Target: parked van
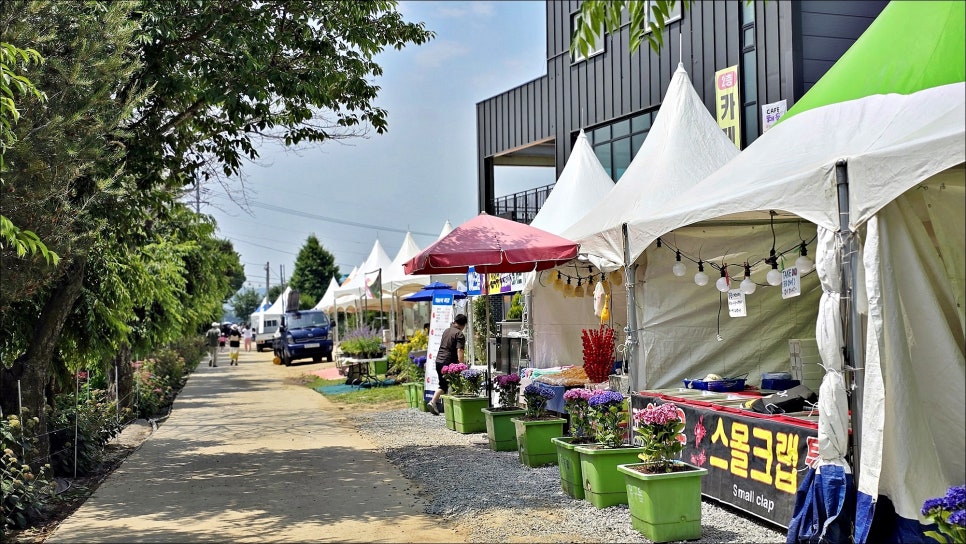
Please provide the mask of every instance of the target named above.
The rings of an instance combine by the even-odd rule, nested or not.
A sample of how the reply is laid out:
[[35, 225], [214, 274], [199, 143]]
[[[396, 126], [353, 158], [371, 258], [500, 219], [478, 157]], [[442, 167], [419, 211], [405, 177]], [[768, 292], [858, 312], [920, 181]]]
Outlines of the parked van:
[[281, 314], [268, 314], [254, 313], [251, 317], [251, 323], [253, 328], [256, 332], [255, 341], [256, 350], [260, 352], [265, 348], [272, 349], [275, 335], [281, 324]]

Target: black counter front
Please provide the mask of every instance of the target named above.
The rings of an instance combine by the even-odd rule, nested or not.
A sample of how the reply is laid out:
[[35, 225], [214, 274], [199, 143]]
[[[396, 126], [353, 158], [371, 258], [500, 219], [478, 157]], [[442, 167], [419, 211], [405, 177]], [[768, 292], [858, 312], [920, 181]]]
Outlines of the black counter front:
[[770, 416], [696, 400], [679, 398], [647, 391], [632, 395], [632, 408], [639, 410], [650, 404], [675, 403], [684, 414], [686, 426], [685, 433], [687, 441], [681, 457], [684, 461], [707, 469], [708, 473], [702, 480], [702, 494], [786, 528], [791, 520], [799, 481], [807, 469], [817, 458], [817, 427], [814, 423], [785, 416]]

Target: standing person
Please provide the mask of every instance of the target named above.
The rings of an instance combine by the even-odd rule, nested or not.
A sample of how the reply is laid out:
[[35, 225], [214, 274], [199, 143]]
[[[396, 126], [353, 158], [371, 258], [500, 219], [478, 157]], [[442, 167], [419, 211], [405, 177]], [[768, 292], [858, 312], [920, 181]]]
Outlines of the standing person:
[[228, 336], [229, 348], [230, 366], [237, 366], [242, 336], [240, 331], [237, 325], [232, 325]]
[[252, 327], [250, 334], [251, 339], [251, 343], [255, 344], [256, 351], [258, 350], [258, 346], [256, 341], [257, 331], [255, 327]]
[[209, 361], [208, 363], [210, 367], [216, 367], [217, 356], [219, 348], [219, 342], [221, 335], [221, 331], [218, 322], [213, 322], [210, 329], [206, 333], [206, 339], [209, 355]]
[[242, 328], [241, 332], [243, 340], [245, 352], [250, 352], [251, 348], [251, 342], [252, 338], [251, 331], [247, 324]]
[[439, 378], [439, 386], [432, 398], [427, 404], [429, 411], [435, 415], [439, 415], [439, 409], [437, 405], [440, 396], [448, 391], [448, 383], [441, 373], [443, 366], [458, 363], [465, 363], [465, 338], [463, 331], [467, 323], [467, 316], [463, 314], [458, 314], [449, 328], [443, 332], [440, 346], [435, 363], [437, 374]]
[[226, 345], [227, 337], [230, 327], [228, 324], [222, 324], [220, 326], [219, 347], [221, 352], [224, 353]]

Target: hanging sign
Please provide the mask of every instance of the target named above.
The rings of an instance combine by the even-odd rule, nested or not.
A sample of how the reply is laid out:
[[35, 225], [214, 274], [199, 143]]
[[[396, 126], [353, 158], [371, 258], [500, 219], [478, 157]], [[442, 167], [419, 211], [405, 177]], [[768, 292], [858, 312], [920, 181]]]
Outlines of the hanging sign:
[[747, 316], [746, 302], [744, 293], [738, 289], [728, 291], [728, 301], [729, 317], [743, 317]]
[[738, 66], [736, 65], [715, 72], [715, 78], [716, 118], [718, 125], [740, 150], [740, 112]]
[[782, 270], [782, 281], [781, 285], [782, 289], [782, 298], [785, 299], [798, 296], [801, 294], [801, 283], [798, 268], [793, 266]]
[[503, 294], [522, 291], [524, 286], [525, 280], [523, 273], [507, 273], [503, 274], [488, 274], [488, 294]]
[[425, 402], [431, 399], [439, 384], [439, 376], [437, 375], [435, 363], [440, 348], [442, 333], [449, 328], [454, 319], [453, 306], [453, 296], [449, 294], [437, 294], [432, 299], [431, 306], [430, 327], [427, 351], [427, 360], [425, 366], [424, 397]]
[[467, 295], [474, 296], [481, 295], [483, 286], [483, 276], [475, 272], [475, 267], [469, 266], [467, 273], [467, 277], [466, 281], [467, 287], [466, 291]]
[[787, 112], [787, 102], [785, 99], [773, 103], [762, 105], [762, 131], [765, 132], [775, 124]]

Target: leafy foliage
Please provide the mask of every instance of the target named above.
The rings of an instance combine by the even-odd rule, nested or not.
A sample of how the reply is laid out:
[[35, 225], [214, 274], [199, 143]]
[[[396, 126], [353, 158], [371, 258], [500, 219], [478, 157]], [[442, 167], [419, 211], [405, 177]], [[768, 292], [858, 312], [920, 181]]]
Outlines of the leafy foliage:
[[256, 310], [263, 297], [258, 292], [250, 288], [239, 290], [231, 300], [233, 312], [238, 317], [247, 322], [250, 318], [251, 314]]
[[25, 412], [23, 421], [17, 415], [10, 415], [0, 421], [0, 444], [3, 450], [0, 459], [0, 490], [2, 494], [0, 505], [0, 531], [5, 532], [8, 527], [21, 529], [27, 526], [30, 520], [44, 503], [45, 497], [53, 491], [54, 484], [51, 479], [50, 465], [45, 465], [36, 472], [28, 463], [29, 459], [36, 454], [37, 448], [36, 428], [40, 418], [30, 416]]
[[299, 290], [300, 294], [309, 297], [312, 301], [311, 307], [322, 298], [330, 282], [330, 278], [339, 277], [339, 268], [335, 263], [335, 257], [328, 251], [323, 248], [315, 235], [310, 235], [298, 254], [290, 281], [291, 288]]
[[[587, 57], [597, 48], [597, 40], [602, 39], [601, 28], [608, 32], [618, 32], [622, 25], [622, 13], [626, 11], [630, 34], [628, 45], [630, 52], [635, 52], [643, 41], [647, 41], [653, 51], [659, 52], [663, 46], [663, 31], [671, 12], [678, 0], [651, 0], [647, 1], [631, 0], [584, 0], [581, 4], [571, 44], [571, 54]], [[689, 7], [691, 0], [680, 0], [683, 10]], [[650, 14], [646, 11], [650, 8]]]
[[411, 337], [408, 342], [396, 344], [390, 351], [387, 356], [391, 374], [397, 375], [404, 381], [409, 382], [422, 383], [425, 375], [425, 355], [421, 356], [422, 362], [413, 352], [423, 352], [428, 346], [428, 338], [425, 332], [419, 330]]
[[382, 355], [384, 348], [381, 337], [374, 330], [367, 326], [363, 326], [350, 331], [345, 336], [340, 342], [339, 346], [343, 354], [363, 358], [373, 358]]
[[104, 451], [109, 441], [121, 431], [122, 426], [118, 416], [116, 402], [108, 399], [105, 390], [90, 390], [82, 393], [84, 399], [75, 403], [74, 393], [60, 394], [55, 400], [56, 408], [49, 419], [51, 425], [54, 429], [51, 439], [51, 460], [55, 473], [63, 475], [73, 474], [75, 458], [74, 454], [75, 424], [76, 417], [77, 444], [76, 469], [77, 476], [85, 476], [90, 474], [102, 460]]

